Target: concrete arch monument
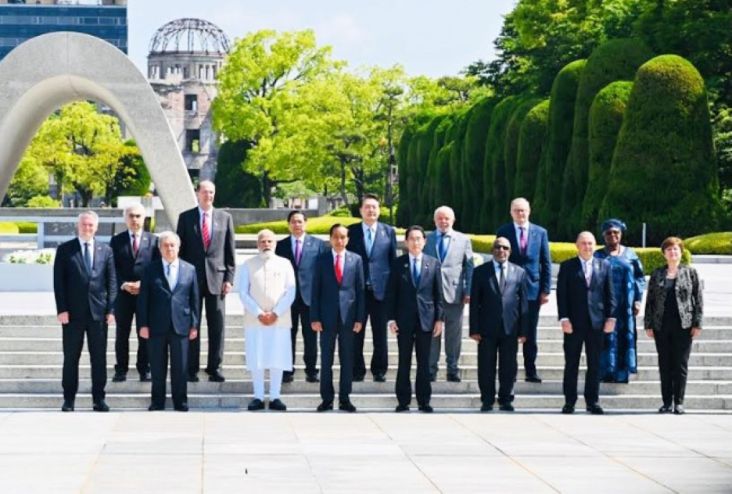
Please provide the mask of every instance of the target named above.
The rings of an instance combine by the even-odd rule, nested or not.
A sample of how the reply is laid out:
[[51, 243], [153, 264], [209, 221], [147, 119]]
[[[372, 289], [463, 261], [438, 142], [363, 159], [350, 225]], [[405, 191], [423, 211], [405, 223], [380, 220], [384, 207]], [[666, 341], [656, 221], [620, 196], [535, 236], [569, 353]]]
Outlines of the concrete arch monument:
[[196, 199], [185, 165], [173, 134], [156, 95], [147, 81], [127, 56], [110, 44], [98, 38], [80, 33], [58, 32], [32, 38], [14, 49], [0, 63], [0, 198], [4, 194], [26, 148], [42, 123], [50, 114], [64, 104], [77, 100], [93, 100], [106, 104], [116, 112], [133, 135], [148, 168], [171, 224], [175, 225], [180, 212], [195, 206]]

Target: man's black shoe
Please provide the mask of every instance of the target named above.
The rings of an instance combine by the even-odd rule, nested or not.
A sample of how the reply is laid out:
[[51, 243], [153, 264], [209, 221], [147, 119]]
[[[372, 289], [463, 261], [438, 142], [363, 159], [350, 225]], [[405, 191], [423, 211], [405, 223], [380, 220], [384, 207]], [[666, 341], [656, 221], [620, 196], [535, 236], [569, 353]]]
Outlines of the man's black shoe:
[[186, 404], [188, 403], [180, 403], [182, 404], [175, 405], [174, 408], [175, 411], [184, 412], [188, 412], [189, 410], [189, 406]]
[[285, 383], [292, 383], [294, 380], [294, 374], [292, 373], [284, 373], [283, 375], [282, 382]]
[[672, 413], [672, 409], [671, 405], [664, 405], [659, 408], [658, 413], [663, 414], [668, 413]]
[[449, 382], [453, 382], [457, 383], [461, 382], [461, 379], [458, 374], [448, 374], [447, 377], [447, 381]]
[[94, 411], [101, 412], [108, 412], [110, 409], [106, 403], [103, 399], [94, 403], [93, 408]]
[[491, 412], [493, 409], [493, 404], [483, 403], [480, 409], [481, 412]]
[[306, 381], [309, 383], [319, 383], [320, 381], [317, 374], [308, 374], [306, 377]]
[[682, 415], [685, 414], [685, 410], [683, 405], [681, 404], [676, 404], [674, 408], [674, 414], [678, 415]]
[[112, 379], [112, 382], [125, 382], [126, 380], [126, 373], [122, 372], [115, 372], [115, 373]]
[[199, 377], [196, 375], [198, 374], [189, 374], [187, 378], [187, 381], [192, 383], [195, 382], [199, 382]]
[[339, 402], [339, 410], [345, 411], [351, 413], [356, 412], [356, 407], [349, 401], [351, 400], [342, 400], [340, 401]]
[[355, 382], [363, 382], [365, 377], [365, 375], [354, 375], [352, 381]]
[[274, 399], [276, 400], [271, 400], [269, 403], [269, 408], [270, 410], [281, 411], [286, 411], [287, 409], [286, 405], [279, 399]]
[[209, 372], [209, 376], [208, 380], [211, 382], [218, 382], [220, 383], [225, 382], [225, 377], [222, 375], [220, 371], [217, 370], [210, 373]]
[[530, 376], [526, 376], [525, 380], [526, 382], [535, 383], [542, 383], [542, 379], [537, 375], [528, 375]]
[[436, 382], [436, 374], [432, 374], [430, 377], [430, 382]]
[[163, 406], [152, 404], [148, 406], [148, 411], [161, 411], [165, 409], [165, 407]]
[[563, 414], [573, 414], [575, 410], [575, 405], [565, 404], [562, 409], [561, 412]]
[[395, 408], [395, 412], [406, 412], [410, 410], [410, 407], [407, 405], [399, 405]]
[[431, 413], [434, 411], [433, 407], [428, 404], [424, 404], [426, 405], [420, 405], [419, 407], [419, 411], [426, 413]]
[[373, 376], [374, 382], [379, 382], [381, 383], [386, 382], [385, 375], [382, 373], [373, 374], [375, 375]]
[[264, 403], [261, 399], [255, 398], [250, 401], [250, 402], [247, 407], [249, 411], [256, 411], [263, 410], [265, 407]]
[[327, 401], [323, 401], [317, 408], [317, 412], [323, 412], [331, 410], [333, 410], [333, 402], [331, 401], [325, 402]]
[[74, 402], [70, 400], [64, 400], [61, 410], [64, 412], [73, 412], [74, 410]]
[[505, 404], [500, 404], [499, 409], [499, 410], [507, 412], [514, 412], [515, 408], [514, 407], [511, 403], [503, 403]]
[[150, 382], [151, 380], [151, 376], [150, 372], [143, 372], [145, 373], [140, 373], [140, 382]]
[[595, 403], [596, 404], [591, 404], [586, 407], [587, 412], [588, 412], [594, 415], [600, 415], [604, 414], [604, 411], [601, 406]]

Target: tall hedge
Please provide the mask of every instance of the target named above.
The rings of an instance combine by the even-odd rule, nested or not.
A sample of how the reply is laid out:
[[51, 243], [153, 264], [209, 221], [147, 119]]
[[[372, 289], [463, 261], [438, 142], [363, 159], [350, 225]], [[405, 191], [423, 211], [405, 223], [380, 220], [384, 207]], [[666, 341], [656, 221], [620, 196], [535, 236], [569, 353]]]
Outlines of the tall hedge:
[[575, 105], [572, 143], [565, 170], [560, 213], [561, 221], [559, 232], [567, 239], [574, 237], [581, 228], [581, 211], [587, 184], [589, 165], [588, 126], [588, 117], [591, 104], [598, 91], [608, 84], [617, 80], [631, 80], [639, 67], [653, 56], [651, 50], [640, 39], [616, 39], [607, 42], [595, 49], [589, 58], [580, 79]]
[[616, 81], [604, 87], [594, 98], [589, 115], [589, 177], [582, 210], [582, 228], [596, 231], [598, 224], [604, 219], [598, 218], [598, 212], [607, 190], [613, 155], [626, 107], [632, 87], [632, 82], [626, 81]]
[[710, 120], [704, 81], [694, 66], [686, 60], [676, 55], [664, 55], [655, 58], [641, 66], [636, 75], [613, 158], [609, 188], [600, 211], [600, 217], [618, 216], [631, 226], [629, 242], [637, 242], [641, 223], [648, 223], [648, 241], [657, 246], [663, 238], [669, 235], [687, 236], [712, 231], [719, 226], [722, 213], [719, 198], [717, 167], [715, 161]]
[[435, 117], [418, 129], [415, 135], [415, 140], [417, 144], [415, 176], [417, 196], [415, 200], [417, 207], [412, 222], [419, 224], [425, 224], [425, 216], [429, 217], [428, 209], [432, 208], [429, 202], [429, 195], [430, 183], [428, 177], [428, 170], [429, 160], [433, 144], [435, 131], [441, 120], [441, 117]]
[[397, 156], [399, 195], [399, 206], [397, 209], [397, 225], [402, 226], [407, 225], [412, 214], [412, 202], [408, 185], [409, 176], [408, 155], [408, 151], [414, 130], [412, 125], [407, 125], [402, 133], [397, 149]]
[[570, 63], [560, 70], [555, 79], [551, 89], [548, 121], [546, 150], [541, 165], [539, 183], [541, 183], [541, 177], [545, 177], [544, 185], [536, 191], [532, 205], [532, 219], [547, 227], [552, 234], [556, 231], [559, 212], [561, 205], [562, 180], [565, 166], [571, 143], [576, 97], [580, 78], [587, 61], [582, 59]]
[[521, 126], [527, 114], [540, 100], [536, 98], [530, 97], [524, 99], [515, 109], [507, 125], [504, 146], [505, 179], [506, 187], [506, 194], [509, 201], [514, 197], [515, 184], [518, 152], [518, 146]]
[[451, 181], [450, 159], [454, 142], [451, 141], [442, 147], [438, 153], [436, 158], [437, 170], [437, 180], [435, 189], [434, 208], [443, 205], [449, 205], [453, 203]]
[[435, 118], [431, 124], [435, 127], [432, 136], [432, 141], [428, 158], [427, 171], [425, 177], [425, 187], [423, 188], [421, 200], [423, 212], [431, 210], [435, 202], [436, 188], [438, 181], [437, 156], [444, 143], [447, 131], [451, 122], [447, 115], [442, 115]]
[[449, 153], [447, 166], [443, 167], [444, 163], [440, 161], [439, 154], [445, 146], [451, 142], [452, 136], [452, 130], [454, 122], [454, 115], [449, 114], [444, 116], [435, 131], [430, 158], [430, 194], [429, 203], [430, 209], [433, 209], [437, 203], [441, 203], [444, 197], [451, 197], [451, 179], [449, 171]]
[[457, 118], [456, 122], [453, 128], [453, 144], [450, 156], [451, 184], [452, 192], [452, 204], [448, 204], [455, 210], [456, 216], [456, 223], [460, 228], [465, 229], [463, 218], [463, 212], [467, 203], [463, 185], [464, 177], [466, 173], [463, 169], [463, 147], [465, 132], [470, 112], [470, 109]]
[[[485, 192], [484, 188], [483, 165], [485, 158], [486, 137], [491, 121], [491, 115], [495, 106], [495, 100], [487, 97], [474, 104], [470, 111], [465, 133], [463, 159], [464, 163], [463, 188], [465, 196], [465, 202], [469, 204], [480, 204]], [[473, 232], [478, 227], [480, 210], [476, 208], [464, 208], [463, 215], [463, 226]]]
[[550, 101], [546, 99], [533, 106], [524, 118], [520, 128], [517, 150], [515, 185], [512, 197], [526, 197], [531, 203], [537, 186], [539, 170], [545, 148]]

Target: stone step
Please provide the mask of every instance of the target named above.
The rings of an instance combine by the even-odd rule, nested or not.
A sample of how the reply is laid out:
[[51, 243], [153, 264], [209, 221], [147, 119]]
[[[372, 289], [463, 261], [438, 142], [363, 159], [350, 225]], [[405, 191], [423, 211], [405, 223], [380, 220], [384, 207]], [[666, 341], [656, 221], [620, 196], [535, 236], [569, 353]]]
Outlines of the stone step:
[[[46, 394], [30, 394], [0, 393], [0, 409], [47, 409], [56, 410], [60, 408], [63, 399], [58, 393]], [[238, 409], [245, 410], [251, 396], [220, 394], [198, 394], [188, 393], [188, 404], [193, 409]], [[656, 411], [661, 402], [660, 394], [651, 396], [635, 395], [601, 396], [600, 403], [608, 411], [639, 410]], [[432, 394], [431, 404], [437, 411], [478, 410], [481, 403], [479, 394], [456, 395], [452, 394]], [[560, 411], [565, 399], [561, 396], [525, 394], [516, 396], [514, 404], [518, 411], [536, 409]], [[392, 411], [397, 403], [393, 393], [364, 395], [356, 394], [351, 395], [352, 402], [361, 411]], [[685, 399], [685, 407], [690, 410], [732, 410], [732, 395], [703, 396], [687, 395]], [[112, 410], [135, 409], [146, 409], [150, 401], [149, 396], [130, 394], [108, 393], [106, 399]], [[287, 405], [290, 411], [314, 411], [321, 400], [318, 393], [282, 396]], [[91, 408], [91, 395], [84, 393], [77, 395], [76, 406], [79, 411]], [[577, 412], [584, 414], [584, 402], [580, 396], [577, 405]], [[412, 406], [416, 413], [416, 400], [412, 399]], [[168, 399], [168, 408], [173, 408]]]

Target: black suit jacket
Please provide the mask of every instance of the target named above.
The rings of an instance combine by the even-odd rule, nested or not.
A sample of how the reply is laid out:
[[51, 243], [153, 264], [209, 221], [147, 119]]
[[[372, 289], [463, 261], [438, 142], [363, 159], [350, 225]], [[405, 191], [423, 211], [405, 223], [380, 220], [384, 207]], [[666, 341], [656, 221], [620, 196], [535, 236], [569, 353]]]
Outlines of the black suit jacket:
[[417, 329], [426, 332], [433, 332], [435, 321], [444, 321], [442, 279], [439, 260], [424, 254], [422, 255], [419, 285], [415, 286], [412, 278], [409, 254], [405, 254], [395, 259], [391, 267], [387, 289], [386, 304], [387, 321], [395, 320], [400, 330], [409, 331]]
[[137, 315], [140, 327], [149, 326], [151, 336], [161, 336], [166, 334], [172, 326], [177, 335], [188, 335], [190, 329], [198, 326], [200, 316], [198, 301], [199, 295], [195, 267], [180, 259], [179, 266], [178, 278], [175, 288], [171, 290], [163, 271], [163, 262], [159, 260], [151, 264], [143, 277], [137, 302]]
[[376, 225], [376, 233], [373, 243], [371, 255], [367, 255], [366, 247], [363, 229], [363, 222], [359, 222], [348, 227], [349, 239], [347, 249], [359, 255], [363, 259], [364, 278], [367, 283], [370, 281], [373, 288], [374, 295], [377, 300], [384, 300], [387, 286], [390, 268], [396, 257], [397, 240], [394, 228], [378, 221]]
[[322, 240], [306, 233], [303, 241], [300, 264], [296, 265], [294, 253], [292, 247], [292, 236], [288, 236], [276, 243], [275, 254], [290, 260], [296, 276], [296, 281], [297, 295], [307, 306], [311, 305], [312, 282], [316, 261], [319, 255], [329, 250], [327, 244]]
[[610, 265], [607, 260], [593, 258], [593, 272], [590, 287], [587, 287], [581, 262], [578, 256], [562, 263], [558, 274], [557, 291], [558, 316], [560, 320], [565, 318], [569, 319], [573, 327], [585, 327], [589, 322], [593, 330], [602, 330], [604, 324], [607, 319], [614, 316], [616, 308], [616, 300], [614, 292]]
[[527, 335], [529, 322], [528, 311], [528, 278], [525, 270], [518, 265], [508, 262], [506, 268], [505, 290], [501, 292], [496, 274], [494, 263], [490, 261], [485, 263], [474, 270], [471, 288], [471, 296], [469, 310], [469, 331], [471, 335], [478, 334], [486, 338], [496, 338], [503, 335], [519, 337]]
[[333, 252], [329, 250], [320, 255], [317, 259], [313, 276], [310, 312], [312, 322], [321, 322], [324, 327], [336, 330], [339, 316], [343, 326], [350, 330], [356, 322], [363, 322], [365, 318], [365, 288], [362, 263], [361, 257], [352, 252], [345, 251], [343, 279], [339, 286], [335, 276]]
[[114, 313], [114, 303], [117, 293], [117, 284], [114, 266], [113, 255], [111, 248], [95, 239], [94, 244], [93, 268], [90, 274], [86, 269], [82, 250], [78, 237], [59, 245], [57, 249], [54, 264], [54, 290], [57, 313], [69, 312], [69, 318], [71, 322], [88, 320], [103, 321], [106, 315]]
[[201, 291], [205, 286], [209, 294], [220, 294], [224, 282], [229, 282], [233, 284], [235, 272], [235, 236], [232, 217], [228, 212], [213, 208], [211, 241], [208, 249], [204, 250], [201, 232], [201, 219], [198, 206], [182, 213], [179, 218], [177, 228], [177, 233], [181, 239], [180, 258], [193, 265], [196, 269], [199, 287]]
[[117, 281], [120, 285], [126, 282], [133, 282], [141, 280], [148, 265], [154, 260], [160, 260], [160, 252], [158, 246], [158, 240], [156, 236], [148, 232], [143, 232], [140, 237], [138, 252], [136, 256], [133, 253], [129, 232], [126, 230], [116, 235], [111, 239], [110, 244], [114, 255], [114, 259]]

